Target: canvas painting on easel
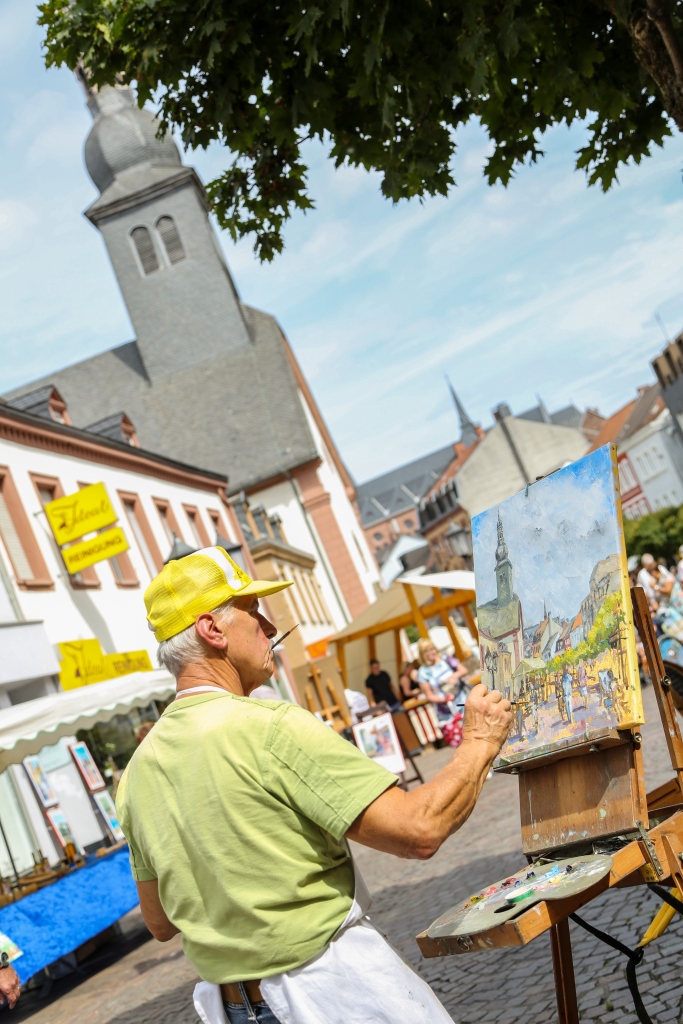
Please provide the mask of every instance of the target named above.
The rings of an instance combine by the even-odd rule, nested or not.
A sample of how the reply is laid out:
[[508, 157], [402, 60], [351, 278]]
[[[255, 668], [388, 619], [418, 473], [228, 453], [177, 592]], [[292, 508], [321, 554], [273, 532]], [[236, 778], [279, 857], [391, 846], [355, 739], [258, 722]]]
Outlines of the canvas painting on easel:
[[501, 753], [502, 761], [520, 761], [586, 742], [605, 729], [625, 728], [643, 722], [643, 716], [623, 533], [615, 446], [606, 445], [534, 484], [472, 520], [482, 678], [489, 687], [500, 689], [514, 703], [512, 732]]

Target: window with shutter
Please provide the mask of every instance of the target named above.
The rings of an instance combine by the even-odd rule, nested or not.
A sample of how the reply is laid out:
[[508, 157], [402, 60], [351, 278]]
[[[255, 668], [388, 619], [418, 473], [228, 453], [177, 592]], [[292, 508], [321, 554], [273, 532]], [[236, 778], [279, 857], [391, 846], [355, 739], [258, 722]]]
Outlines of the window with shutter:
[[148, 227], [140, 226], [133, 229], [131, 233], [131, 237], [136, 249], [144, 275], [148, 276], [159, 269], [159, 264], [155, 250], [151, 234]]
[[13, 564], [18, 575], [24, 579], [33, 579], [33, 571], [11, 516], [4, 494], [0, 493], [0, 531]]
[[13, 568], [17, 585], [22, 589], [52, 589], [53, 584], [27, 515], [20, 498], [8, 467], [0, 467], [0, 537]]
[[163, 243], [168, 259], [171, 264], [175, 264], [185, 258], [185, 253], [177, 228], [173, 219], [169, 216], [163, 216], [157, 222], [156, 226]]

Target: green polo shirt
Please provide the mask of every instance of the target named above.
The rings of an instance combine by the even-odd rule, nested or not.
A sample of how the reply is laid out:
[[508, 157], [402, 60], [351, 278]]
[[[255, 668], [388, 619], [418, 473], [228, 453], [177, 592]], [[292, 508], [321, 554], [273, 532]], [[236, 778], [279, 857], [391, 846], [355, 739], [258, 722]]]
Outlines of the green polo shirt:
[[184, 951], [204, 980], [219, 983], [261, 978], [300, 966], [324, 948], [346, 918], [354, 896], [354, 872], [344, 835], [356, 817], [397, 779], [308, 712], [295, 705], [210, 692], [173, 701], [135, 753], [120, 782], [117, 798], [118, 815], [129, 843], [133, 876], [140, 881], [158, 879], [160, 901], [170, 921], [182, 931]]

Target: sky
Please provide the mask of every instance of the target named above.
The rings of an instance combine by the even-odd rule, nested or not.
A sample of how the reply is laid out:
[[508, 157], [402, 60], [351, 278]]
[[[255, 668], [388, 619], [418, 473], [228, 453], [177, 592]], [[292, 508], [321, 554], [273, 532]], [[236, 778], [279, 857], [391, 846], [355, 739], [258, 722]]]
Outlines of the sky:
[[[683, 143], [678, 135], [642, 165], [621, 171], [621, 185], [606, 195], [586, 185], [583, 173], [573, 170], [574, 152], [582, 144], [582, 128], [557, 128], [544, 138], [545, 160], [521, 170], [508, 189], [487, 186], [481, 172], [490, 143], [476, 123], [461, 131], [453, 168], [458, 184], [449, 197], [393, 205], [380, 196], [378, 175], [348, 168], [334, 169], [321, 145], [308, 144], [309, 182], [318, 208], [295, 216], [286, 229], [286, 250], [272, 264], [260, 265], [248, 240], [234, 245], [225, 233], [218, 233], [242, 300], [275, 315], [288, 336], [345, 461], [358, 483], [457, 440], [459, 427], [443, 377], [447, 372], [472, 419], [489, 426], [492, 407], [505, 400], [516, 413], [536, 404], [537, 393], [551, 411], [572, 402], [610, 414], [631, 398], [636, 387], [654, 379], [649, 363], [666, 342], [654, 315], [658, 313], [672, 338], [683, 326], [683, 248], [681, 244]], [[98, 195], [83, 165], [83, 144], [92, 122], [77, 82], [67, 69], [45, 69], [34, 7], [25, 0], [3, 0], [0, 8], [0, 392], [132, 339], [133, 332], [100, 236], [81, 213]], [[217, 146], [184, 155], [207, 182], [225, 167], [227, 154]]]
[[588, 593], [591, 573], [599, 560], [620, 551], [619, 529], [617, 523], [613, 469], [609, 446], [603, 446], [588, 456], [558, 471], [508, 499], [500, 505], [473, 518], [472, 527], [478, 603], [482, 604], [496, 597], [495, 552], [497, 545], [497, 518], [499, 509], [506, 544], [513, 569], [513, 588], [521, 600], [525, 625], [542, 621], [544, 600], [553, 617], [563, 619], [575, 616]]

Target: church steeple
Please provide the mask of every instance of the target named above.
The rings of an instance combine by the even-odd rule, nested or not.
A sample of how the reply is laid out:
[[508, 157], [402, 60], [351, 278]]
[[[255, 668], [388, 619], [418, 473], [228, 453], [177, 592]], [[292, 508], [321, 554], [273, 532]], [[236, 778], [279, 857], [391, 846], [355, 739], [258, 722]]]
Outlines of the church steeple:
[[497, 529], [496, 565], [497, 603], [499, 607], [507, 604], [513, 599], [512, 567], [507, 546], [504, 537], [502, 520], [498, 512]]
[[465, 447], [469, 447], [475, 443], [479, 437], [476, 426], [469, 417], [463, 405], [453, 387], [447, 374], [446, 379], [453, 402], [459, 419], [460, 427], [460, 441]]

